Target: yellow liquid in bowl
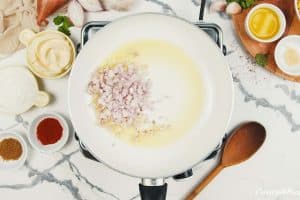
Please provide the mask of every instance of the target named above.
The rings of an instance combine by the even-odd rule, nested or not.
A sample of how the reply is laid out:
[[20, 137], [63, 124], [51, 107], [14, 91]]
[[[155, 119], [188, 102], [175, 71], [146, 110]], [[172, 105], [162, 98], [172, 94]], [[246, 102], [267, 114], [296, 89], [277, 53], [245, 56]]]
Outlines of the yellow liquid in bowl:
[[276, 36], [279, 31], [280, 27], [280, 21], [278, 16], [276, 12], [269, 8], [259, 8], [252, 13], [250, 17], [249, 23], [249, 27], [252, 34], [256, 37], [260, 39], [264, 39], [265, 40], [270, 39]]

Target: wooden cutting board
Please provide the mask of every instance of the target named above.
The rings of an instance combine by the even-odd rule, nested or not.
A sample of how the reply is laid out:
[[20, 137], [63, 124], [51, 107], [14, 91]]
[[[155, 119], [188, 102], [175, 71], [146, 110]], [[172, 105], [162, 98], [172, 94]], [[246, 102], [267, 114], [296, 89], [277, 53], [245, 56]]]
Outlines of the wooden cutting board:
[[[300, 82], [300, 76], [293, 76], [286, 74], [279, 69], [276, 64], [274, 58], [274, 51], [277, 44], [279, 40], [272, 43], [262, 43], [255, 41], [248, 36], [245, 30], [244, 25], [245, 20], [247, 15], [251, 8], [243, 10], [240, 14], [233, 15], [232, 19], [236, 32], [244, 46], [251, 55], [251, 56], [255, 57], [255, 55], [259, 53], [262, 54], [269, 54], [268, 59], [268, 64], [264, 67], [272, 73], [283, 78], [291, 81]], [[300, 35], [300, 21], [297, 17], [295, 11], [294, 4], [294, 0], [261, 0], [257, 3], [271, 3], [277, 6], [282, 10], [286, 17], [287, 24], [287, 28], [285, 33], [283, 37], [289, 35], [295, 34]]]

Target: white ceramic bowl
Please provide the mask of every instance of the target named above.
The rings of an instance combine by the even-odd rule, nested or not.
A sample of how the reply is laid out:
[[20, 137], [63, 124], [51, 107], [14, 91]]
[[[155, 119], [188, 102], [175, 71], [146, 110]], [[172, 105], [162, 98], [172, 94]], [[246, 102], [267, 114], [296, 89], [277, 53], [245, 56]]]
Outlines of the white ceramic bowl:
[[299, 55], [300, 53], [300, 35], [290, 35], [285, 37], [280, 41], [279, 41], [275, 49], [274, 55], [276, 64], [281, 70], [287, 74], [295, 76], [299, 76], [300, 74], [300, 64], [299, 64], [296, 66], [287, 66], [287, 65], [284, 61], [284, 53], [287, 47], [291, 47], [297, 50]]
[[17, 169], [24, 165], [25, 162], [27, 158], [28, 153], [28, 149], [27, 144], [21, 135], [17, 133], [13, 133], [9, 132], [10, 133], [5, 132], [0, 134], [0, 141], [7, 138], [11, 138], [15, 139], [19, 141], [22, 147], [22, 153], [21, 157], [17, 160], [13, 161], [3, 161], [1, 157], [0, 158], [0, 169]]
[[[56, 113], [46, 113], [38, 116], [33, 120], [30, 126], [29, 133], [29, 140], [34, 149], [44, 153], [52, 153], [58, 151], [63, 148], [63, 147], [66, 143], [68, 141], [69, 135], [69, 127], [67, 121], [60, 115]], [[49, 117], [57, 119], [61, 124], [63, 128], [63, 133], [61, 138], [54, 144], [44, 145], [38, 140], [36, 130], [39, 123], [44, 119]]]
[[[259, 42], [265, 43], [269, 43], [273, 42], [277, 40], [284, 34], [286, 27], [286, 19], [282, 11], [276, 6], [272, 4], [264, 3], [262, 4], [256, 5], [256, 6], [252, 8], [248, 14], [247, 14], [245, 22], [245, 29], [249, 37]], [[273, 38], [267, 39], [266, 40], [256, 37], [250, 30], [249, 26], [249, 22], [251, 15], [257, 10], [261, 8], [268, 8], [274, 11], [278, 15], [280, 22], [280, 27], [278, 32]]]

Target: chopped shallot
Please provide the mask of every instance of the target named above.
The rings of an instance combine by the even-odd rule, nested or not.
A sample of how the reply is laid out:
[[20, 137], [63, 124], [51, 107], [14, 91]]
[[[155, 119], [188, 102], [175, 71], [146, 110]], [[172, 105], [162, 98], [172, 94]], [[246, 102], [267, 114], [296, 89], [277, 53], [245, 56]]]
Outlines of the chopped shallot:
[[66, 4], [68, 0], [37, 0], [37, 21], [38, 25], [40, 25], [47, 20], [45, 19], [52, 14], [65, 4]]
[[123, 64], [119, 64], [112, 68], [107, 68], [99, 72], [99, 71], [94, 74], [89, 84], [88, 89], [89, 93], [93, 96], [99, 96], [96, 103], [96, 107], [98, 106], [102, 109], [98, 114], [99, 119], [101, 123], [109, 121], [116, 123], [123, 126], [130, 125], [134, 123], [143, 113], [149, 106], [148, 93], [149, 95], [149, 87], [150, 85], [149, 80], [145, 80], [142, 74], [134, 64], [129, 64], [127, 67]]

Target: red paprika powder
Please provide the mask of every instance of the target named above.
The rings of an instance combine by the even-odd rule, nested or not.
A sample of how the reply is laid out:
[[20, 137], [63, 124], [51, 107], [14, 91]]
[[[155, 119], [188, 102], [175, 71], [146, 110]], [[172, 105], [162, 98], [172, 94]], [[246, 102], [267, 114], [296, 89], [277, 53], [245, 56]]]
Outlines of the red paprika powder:
[[63, 128], [61, 124], [58, 119], [52, 118], [45, 118], [38, 124], [37, 129], [36, 131], [38, 140], [44, 145], [54, 144], [59, 140], [61, 139], [63, 132]]

